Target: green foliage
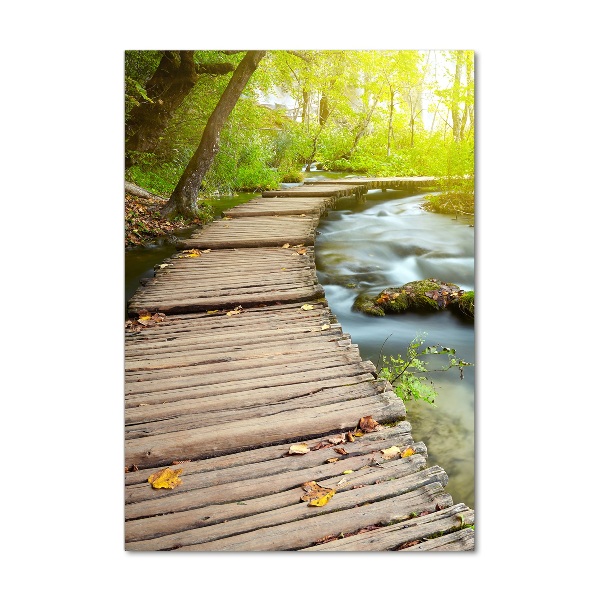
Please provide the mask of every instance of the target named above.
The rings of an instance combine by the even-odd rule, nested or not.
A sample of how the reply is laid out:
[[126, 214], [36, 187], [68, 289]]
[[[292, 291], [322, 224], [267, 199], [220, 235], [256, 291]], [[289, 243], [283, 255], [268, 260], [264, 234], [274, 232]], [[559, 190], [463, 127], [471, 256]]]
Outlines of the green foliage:
[[[430, 373], [434, 371], [446, 371], [452, 368], [458, 368], [462, 380], [464, 367], [474, 365], [456, 357], [456, 349], [444, 347], [438, 344], [431, 346], [423, 347], [426, 334], [419, 334], [408, 345], [405, 359], [401, 355], [395, 356], [383, 356], [382, 361], [383, 365], [378, 373], [378, 377], [389, 381], [394, 388], [396, 395], [405, 401], [410, 400], [420, 400], [433, 405], [438, 394], [433, 385], [423, 373]], [[420, 357], [433, 354], [448, 355], [448, 363], [445, 367], [438, 369], [430, 369]]]
[[[259, 190], [277, 187], [282, 181], [299, 182], [302, 165], [309, 161], [321, 163], [329, 170], [361, 173], [370, 176], [410, 176], [427, 175], [441, 177], [444, 191], [474, 193], [474, 66], [472, 53], [464, 51], [439, 52], [393, 51], [327, 51], [302, 51], [300, 56], [284, 51], [270, 51], [253, 76], [222, 131], [220, 149], [204, 183], [204, 193], [230, 193], [236, 190]], [[172, 117], [154, 153], [143, 157], [129, 178], [160, 195], [170, 195], [186, 165], [198, 146], [206, 123], [229, 80], [228, 76], [202, 76]], [[145, 87], [161, 59], [158, 51], [127, 51], [125, 55], [126, 119], [132, 107], [151, 101]], [[296, 101], [295, 117], [290, 119], [283, 110], [271, 110], [260, 105], [261, 95], [286, 92]], [[242, 55], [225, 57], [216, 51], [197, 51], [195, 59], [201, 62], [238, 61]], [[319, 119], [319, 105], [324, 96], [327, 100], [326, 120]], [[424, 121], [427, 111], [433, 119], [433, 125]], [[436, 73], [444, 73], [444, 77], [436, 81]], [[429, 98], [428, 109], [421, 101]]]

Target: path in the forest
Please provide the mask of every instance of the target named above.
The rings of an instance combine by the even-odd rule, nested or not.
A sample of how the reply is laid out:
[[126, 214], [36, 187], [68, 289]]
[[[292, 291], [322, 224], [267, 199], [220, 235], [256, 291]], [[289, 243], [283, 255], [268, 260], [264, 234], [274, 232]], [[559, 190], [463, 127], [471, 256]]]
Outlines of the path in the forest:
[[[314, 237], [319, 218], [340, 197], [364, 193], [369, 189], [396, 189], [431, 183], [432, 178], [342, 179], [273, 191], [225, 212], [225, 217], [203, 228], [179, 244], [181, 251], [156, 268], [156, 276], [136, 292], [129, 305], [130, 316], [165, 314], [126, 332], [125, 449], [125, 547], [129, 550], [243, 551], [274, 550], [472, 550], [474, 546], [474, 512], [463, 504], [455, 505], [444, 489], [449, 478], [440, 466], [427, 466], [425, 445], [412, 439], [404, 405], [387, 383], [376, 379], [374, 364], [364, 361], [331, 312], [315, 274]], [[153, 489], [147, 477], [167, 467], [179, 471], [180, 484], [172, 489]], [[301, 499], [314, 489], [312, 498], [324, 493], [317, 486], [330, 490], [327, 503], [316, 507]], [[304, 454], [289, 454], [290, 446], [299, 444]], [[367, 416], [381, 425], [369, 428]]]

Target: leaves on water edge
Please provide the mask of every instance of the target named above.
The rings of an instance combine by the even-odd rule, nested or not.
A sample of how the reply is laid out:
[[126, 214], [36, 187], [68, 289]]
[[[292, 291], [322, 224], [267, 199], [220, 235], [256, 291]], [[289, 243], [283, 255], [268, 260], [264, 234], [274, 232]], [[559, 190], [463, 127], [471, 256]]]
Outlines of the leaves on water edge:
[[325, 488], [313, 481], [302, 483], [302, 488], [306, 493], [301, 496], [301, 500], [308, 501], [309, 506], [323, 506], [328, 503], [335, 493], [335, 489], [331, 488]]
[[156, 313], [152, 314], [145, 310], [139, 311], [137, 319], [130, 319], [125, 322], [125, 328], [135, 332], [139, 331], [150, 326], [153, 326], [165, 320], [165, 313]]
[[178, 476], [182, 473], [183, 469], [172, 470], [168, 467], [149, 476], [148, 481], [155, 489], [163, 488], [172, 489], [180, 485], [182, 481]]
[[226, 313], [227, 316], [235, 316], [243, 312], [243, 308], [240, 304], [240, 306], [238, 306], [234, 309], [233, 310]]
[[382, 428], [377, 421], [375, 421], [370, 415], [361, 418], [358, 423], [358, 427], [362, 432], [367, 433], [373, 432], [378, 430]]
[[313, 310], [314, 308], [314, 306], [310, 304], [304, 304], [301, 308], [301, 309], [306, 311]]
[[195, 249], [183, 250], [182, 255], [178, 258], [193, 258], [198, 257], [202, 255], [202, 252], [198, 249], [193, 248]]
[[290, 447], [288, 451], [289, 456], [290, 455], [299, 454], [305, 454], [309, 452], [310, 450], [307, 443], [303, 442], [301, 443], [295, 444], [291, 446]]

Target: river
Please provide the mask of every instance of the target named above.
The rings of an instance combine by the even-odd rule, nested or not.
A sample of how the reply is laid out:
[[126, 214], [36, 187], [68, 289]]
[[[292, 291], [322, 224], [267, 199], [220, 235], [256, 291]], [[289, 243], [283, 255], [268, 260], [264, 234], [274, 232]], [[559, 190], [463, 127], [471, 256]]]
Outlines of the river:
[[[358, 345], [363, 358], [377, 364], [383, 343], [383, 355], [405, 355], [406, 346], [417, 334], [426, 334], [427, 345], [438, 343], [455, 349], [457, 356], [469, 362], [475, 362], [475, 339], [473, 322], [464, 321], [447, 311], [425, 315], [408, 314], [373, 317], [352, 311], [352, 305], [359, 292], [377, 293], [384, 288], [431, 277], [455, 284], [466, 290], [473, 290], [475, 285], [474, 254], [474, 229], [468, 220], [430, 213], [422, 210], [423, 196], [401, 191], [391, 192], [370, 191], [362, 201], [351, 198], [338, 200], [335, 210], [331, 210], [319, 223], [315, 246], [318, 278], [324, 288], [329, 305], [344, 329]], [[430, 374], [438, 395], [434, 406], [425, 403], [407, 402], [407, 417], [413, 428], [413, 439], [425, 442], [429, 454], [428, 465], [439, 464], [449, 475], [446, 491], [451, 494], [455, 503], [462, 502], [475, 509], [474, 463], [475, 369], [468, 366], [461, 381], [457, 369]], [[140, 278], [153, 276], [153, 266], [177, 251], [172, 243], [125, 251], [125, 299], [127, 303], [139, 285]], [[259, 195], [250, 193], [217, 198], [212, 201], [216, 214]], [[338, 178], [343, 174], [320, 174], [313, 171], [310, 178]], [[441, 357], [432, 357], [431, 366], [439, 369]]]

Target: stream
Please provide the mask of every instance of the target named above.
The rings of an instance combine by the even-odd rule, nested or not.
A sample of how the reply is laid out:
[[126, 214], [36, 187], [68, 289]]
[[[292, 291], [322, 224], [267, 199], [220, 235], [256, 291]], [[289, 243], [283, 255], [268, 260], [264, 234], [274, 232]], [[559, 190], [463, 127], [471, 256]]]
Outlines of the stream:
[[[409, 314], [375, 317], [352, 311], [352, 304], [360, 292], [375, 294], [389, 286], [397, 287], [409, 282], [432, 277], [455, 284], [468, 291], [475, 288], [474, 251], [474, 229], [466, 218], [428, 213], [422, 209], [423, 195], [404, 191], [380, 191], [372, 190], [360, 201], [352, 197], [338, 200], [335, 208], [322, 218], [317, 229], [315, 250], [318, 279], [325, 291], [329, 306], [346, 332], [359, 347], [362, 358], [381, 366], [380, 354], [405, 356], [407, 346], [416, 335], [425, 334], [426, 345], [439, 344], [456, 349], [457, 357], [475, 363], [475, 338], [473, 322], [465, 321], [446, 311], [425, 315]], [[430, 377], [438, 394], [434, 406], [422, 402], [406, 401], [407, 419], [412, 424], [414, 441], [423, 441], [429, 450], [428, 466], [440, 465], [450, 476], [446, 491], [452, 495], [454, 503], [462, 502], [475, 509], [474, 462], [474, 425], [475, 367], [466, 367], [462, 381], [457, 370], [431, 373]], [[136, 290], [141, 278], [152, 277], [154, 266], [177, 251], [173, 243], [159, 243], [149, 246], [125, 251], [125, 305]], [[235, 196], [222, 196], [211, 201], [216, 214], [261, 195], [256, 193], [246, 193]], [[313, 172], [310, 179], [340, 178], [348, 174]], [[432, 356], [428, 363], [431, 368], [440, 368], [448, 361], [442, 356]], [[189, 237], [189, 231], [178, 234], [180, 238]]]

